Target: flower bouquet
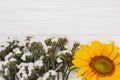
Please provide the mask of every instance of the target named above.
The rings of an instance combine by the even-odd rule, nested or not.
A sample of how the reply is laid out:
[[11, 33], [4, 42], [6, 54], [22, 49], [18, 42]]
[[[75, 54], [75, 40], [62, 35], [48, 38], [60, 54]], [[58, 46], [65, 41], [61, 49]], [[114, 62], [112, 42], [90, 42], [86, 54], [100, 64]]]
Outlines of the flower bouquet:
[[[7, 41], [6, 44], [1, 45], [0, 50], [0, 75], [2, 79], [3, 80], [73, 80], [75, 79], [70, 79], [70, 74], [71, 72], [76, 70], [77, 72], [76, 78], [77, 77], [81, 77], [82, 79], [83, 80], [120, 80], [119, 73], [120, 73], [119, 68], [120, 70], [120, 60], [119, 47], [115, 45], [113, 41], [109, 43], [103, 43], [97, 40], [90, 42], [90, 44], [80, 44], [77, 42], [72, 42], [73, 44], [70, 49], [66, 46], [69, 42], [67, 38], [60, 37], [56, 39], [57, 38], [50, 38], [46, 39], [42, 42], [43, 41], [33, 41], [31, 36], [27, 36], [23, 42], [20, 41], [22, 40], [18, 40], [16, 39]], [[74, 75], [76, 74], [71, 74]], [[46, 45], [46, 49], [45, 47]]]
[[74, 43], [72, 48], [73, 49], [69, 50], [64, 46], [68, 43], [68, 40], [65, 38], [59, 37], [61, 38], [55, 39], [56, 38], [51, 38], [44, 40], [44, 44], [47, 48], [48, 49], [44, 49], [43, 43], [39, 41], [32, 41], [32, 37], [31, 36], [27, 36], [23, 43], [18, 40], [10, 40], [6, 42], [8, 44], [4, 45], [1, 45], [0, 54], [0, 60], [2, 61], [2, 65], [0, 69], [0, 74], [4, 79], [5, 80], [68, 80], [69, 75], [72, 69], [70, 69], [72, 65], [72, 58], [73, 54], [79, 45], [79, 43]]

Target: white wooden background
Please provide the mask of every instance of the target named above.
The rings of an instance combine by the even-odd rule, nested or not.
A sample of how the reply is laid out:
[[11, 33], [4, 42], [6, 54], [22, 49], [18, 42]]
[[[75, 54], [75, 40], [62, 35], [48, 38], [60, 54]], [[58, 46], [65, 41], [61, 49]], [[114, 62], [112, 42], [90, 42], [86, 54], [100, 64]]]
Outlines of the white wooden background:
[[[120, 46], [120, 37], [119, 39], [120, 31], [119, 27], [120, 25], [120, 0], [0, 0], [0, 41], [4, 41], [5, 38], [2, 37], [7, 36], [11, 36], [18, 37], [21, 35], [15, 35], [18, 34], [24, 35], [33, 34], [37, 35], [42, 34], [66, 34], [70, 36], [75, 40], [79, 40], [82, 42], [86, 42], [89, 40], [96, 39], [104, 41], [108, 41], [115, 40], [118, 46], [119, 44]], [[70, 78], [73, 80], [76, 80], [74, 79]], [[78, 37], [81, 36], [80, 38]]]
[[118, 29], [120, 25], [120, 0], [0, 0], [0, 34], [46, 34], [50, 33], [69, 34], [119, 34], [120, 32], [120, 30]]

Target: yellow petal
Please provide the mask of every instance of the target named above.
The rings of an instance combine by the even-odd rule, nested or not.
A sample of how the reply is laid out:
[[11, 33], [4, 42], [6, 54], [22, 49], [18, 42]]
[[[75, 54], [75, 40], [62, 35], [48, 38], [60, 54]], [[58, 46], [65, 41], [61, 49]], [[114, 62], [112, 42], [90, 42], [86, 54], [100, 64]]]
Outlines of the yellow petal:
[[76, 66], [72, 66], [72, 67], [69, 68], [72, 69], [76, 68]]
[[89, 55], [85, 52], [82, 50], [77, 50], [75, 53], [75, 54], [73, 58], [84, 59], [82, 60], [88, 61], [90, 59], [90, 55]]
[[109, 44], [104, 44], [104, 49], [102, 53], [104, 54], [102, 55], [109, 56], [110, 55], [114, 47], [114, 42], [113, 41]]
[[95, 54], [100, 55], [101, 55], [101, 51], [103, 50], [103, 44], [100, 42], [95, 40], [95, 41], [92, 42], [91, 45], [92, 50]]
[[113, 60], [115, 61], [113, 61], [115, 65], [120, 64], [120, 55], [119, 55]]
[[95, 55], [96, 54], [92, 51], [90, 46], [86, 45], [82, 45], [81, 47], [84, 52], [85, 53], [91, 57], [94, 57]]
[[88, 80], [88, 77], [91, 77], [89, 76], [92, 72], [88, 69], [84, 75], [83, 74], [82, 80]]
[[81, 59], [77, 59], [79, 58], [75, 59], [71, 62], [75, 65], [73, 66], [75, 66], [79, 68], [83, 67], [84, 66], [88, 66], [89, 63], [88, 62]]
[[96, 80], [97, 79], [97, 75], [95, 73], [91, 78], [91, 80]]
[[118, 54], [119, 48], [117, 47], [115, 48], [114, 48], [112, 52], [109, 57], [111, 57], [109, 58], [113, 60]]
[[87, 67], [84, 67], [80, 69], [77, 73], [76, 77], [78, 77], [82, 75], [87, 71]]

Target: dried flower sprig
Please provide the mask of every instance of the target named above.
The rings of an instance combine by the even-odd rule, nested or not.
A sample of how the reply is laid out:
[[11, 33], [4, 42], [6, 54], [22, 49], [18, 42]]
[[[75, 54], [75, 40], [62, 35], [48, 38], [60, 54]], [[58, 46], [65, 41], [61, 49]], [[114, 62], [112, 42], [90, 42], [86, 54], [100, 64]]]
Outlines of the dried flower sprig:
[[45, 40], [45, 44], [48, 48], [46, 51], [44, 48], [43, 43], [36, 41], [31, 41], [32, 37], [27, 37], [24, 42], [25, 43], [21, 43], [19, 40], [15, 40], [9, 41], [7, 46], [1, 46], [0, 56], [0, 60], [3, 62], [2, 67], [0, 70], [0, 75], [6, 80], [68, 80], [69, 75], [71, 71], [70, 67], [72, 66], [72, 57], [76, 49], [78, 48], [79, 44], [80, 43], [74, 43], [73, 48], [70, 50], [68, 50], [65, 46], [68, 42], [69, 41], [65, 38], [57, 38], [59, 39], [54, 38], [50, 38]]

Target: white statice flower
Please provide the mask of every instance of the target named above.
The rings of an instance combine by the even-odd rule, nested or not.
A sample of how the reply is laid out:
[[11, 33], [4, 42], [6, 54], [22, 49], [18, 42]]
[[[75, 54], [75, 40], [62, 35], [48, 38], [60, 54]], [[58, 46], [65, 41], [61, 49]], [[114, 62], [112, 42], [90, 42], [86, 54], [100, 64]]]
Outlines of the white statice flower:
[[5, 68], [5, 75], [7, 76], [9, 73], [9, 69], [7, 68]]
[[5, 47], [0, 47], [0, 52], [5, 50]]
[[32, 72], [33, 69], [34, 71], [34, 65], [31, 61], [28, 65], [28, 73], [29, 71], [28, 76], [31, 76]]
[[57, 75], [56, 71], [52, 70], [47, 71], [49, 72], [44, 73], [43, 78], [42, 76], [42, 80], [46, 80], [51, 76], [56, 76]]
[[43, 61], [42, 60], [38, 60], [34, 62], [34, 67], [39, 67], [40, 69], [43, 65]]
[[17, 60], [14, 58], [12, 58], [8, 61], [12, 62], [16, 62]]
[[47, 49], [52, 48], [51, 46], [47, 46]]
[[13, 52], [17, 54], [21, 54], [22, 52], [22, 50], [21, 52], [19, 48], [15, 48], [14, 50], [13, 48]]
[[[34, 41], [29, 40], [31, 41], [25, 40], [24, 44], [26, 45], [26, 43], [28, 47], [30, 47], [32, 42]], [[27, 44], [28, 43], [30, 44]]]
[[28, 79], [28, 76], [26, 72], [24, 71], [26, 70], [22, 71], [22, 78], [26, 79], [24, 80]]
[[47, 46], [45, 50], [46, 54], [48, 51], [48, 50], [52, 48], [51, 46]]
[[0, 61], [0, 70], [3, 71], [2, 65], [4, 64], [4, 61]]
[[48, 72], [44, 73], [44, 74], [42, 78], [42, 80], [48, 80], [46, 79], [50, 76], [49, 72]]
[[16, 38], [15, 41], [13, 45], [18, 45], [18, 40]]
[[[24, 80], [25, 80], [30, 76], [32, 75], [32, 70], [34, 70], [34, 64], [31, 62], [27, 63], [22, 63], [16, 67], [19, 69], [19, 70], [17, 74], [18, 78], [21, 80], [22, 77], [23, 79]], [[28, 70], [28, 73], [25, 72], [26, 66]]]
[[58, 57], [56, 61], [58, 62], [56, 63], [62, 63], [64, 61], [62, 59]]
[[56, 54], [58, 55], [63, 54], [63, 51], [60, 51]]
[[48, 57], [51, 55], [47, 54], [45, 55]]
[[20, 68], [17, 74], [17, 76], [20, 80], [23, 79], [21, 80], [26, 80], [28, 77], [28, 75], [25, 70], [25, 67], [28, 66], [28, 63], [24, 64], [23, 66], [23, 63], [21, 67], [18, 68]]
[[9, 54], [5, 56], [5, 60], [9, 60], [12, 56], [13, 57], [14, 54], [11, 52]]
[[53, 42], [57, 42], [58, 40], [58, 38], [54, 37], [56, 38], [52, 38], [51, 41]]
[[26, 61], [26, 56], [31, 56], [33, 54], [31, 53], [28, 51], [28, 52], [23, 54], [21, 58], [23, 61]]
[[40, 58], [41, 61], [44, 57], [43, 54]]
[[42, 80], [47, 80], [49, 78], [45, 77], [42, 77]]
[[28, 65], [27, 63], [19, 63], [21, 64], [17, 65], [18, 70], [19, 69], [25, 66], [29, 66]]
[[21, 78], [19, 79], [21, 80], [27, 80], [23, 77]]
[[5, 61], [3, 65], [6, 65], [11, 62], [15, 62], [18, 61], [14, 58], [10, 58], [12, 59], [6, 60]]
[[4, 65], [7, 65], [9, 62], [9, 60], [6, 60], [4, 63]]
[[63, 50], [63, 54], [69, 53], [67, 54], [72, 54], [72, 52], [68, 50]]
[[52, 76], [56, 76], [57, 75], [56, 71], [52, 70], [49, 70], [49, 72], [51, 75]]
[[66, 53], [71, 54], [72, 54], [72, 52], [68, 50], [62, 50], [64, 51], [59, 51], [57, 55], [63, 54], [64, 56]]
[[29, 52], [29, 49], [26, 47], [23, 48], [23, 53], [25, 53]]
[[0, 76], [0, 80], [6, 80], [1, 76]]
[[37, 80], [43, 80], [42, 77], [38, 77]]

